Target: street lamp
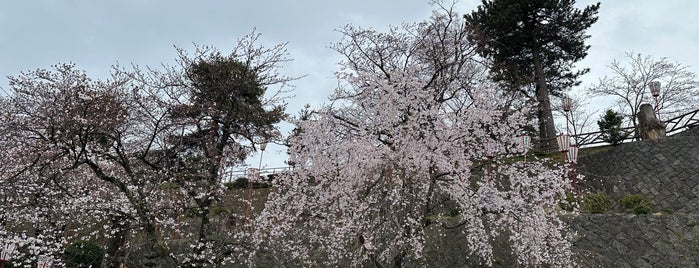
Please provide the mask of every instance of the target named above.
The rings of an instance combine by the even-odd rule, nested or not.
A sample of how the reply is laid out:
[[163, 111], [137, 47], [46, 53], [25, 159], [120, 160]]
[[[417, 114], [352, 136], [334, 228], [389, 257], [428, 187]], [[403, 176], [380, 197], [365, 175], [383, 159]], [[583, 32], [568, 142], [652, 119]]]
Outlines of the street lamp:
[[658, 99], [660, 95], [661, 83], [658, 81], [653, 81], [649, 83], [649, 85], [651, 93], [655, 100], [655, 109], [658, 119], [659, 121], [660, 119], [659, 106], [659, 99]]
[[14, 243], [7, 243], [9, 244], [5, 244], [2, 250], [2, 252], [0, 252], [0, 268], [4, 268], [7, 261], [10, 260], [15, 251], [17, 247], [18, 246]]
[[572, 145], [574, 146], [570, 146], [568, 153], [568, 158], [572, 168], [571, 172], [572, 178], [573, 187], [577, 195], [578, 192], [577, 185], [576, 167], [578, 154], [578, 149], [579, 149], [577, 145]]
[[570, 97], [566, 96], [565, 95], [562, 99], [562, 108], [563, 108], [566, 120], [566, 133], [568, 134], [570, 133], [569, 128], [569, 119], [568, 115], [572, 108], [572, 100]]
[[559, 151], [563, 153], [567, 153], [569, 151], [570, 147], [570, 136], [567, 134], [559, 134], [557, 137], [557, 141], [559, 149]]
[[526, 163], [526, 159], [527, 153], [531, 143], [531, 137], [530, 137], [526, 135], [524, 136], [522, 136], [520, 140], [521, 144], [523, 147], [523, 152], [524, 160]]
[[253, 179], [257, 179], [260, 177], [263, 154], [266, 148], [267, 143], [263, 141], [260, 145], [260, 160], [257, 169], [252, 168], [248, 169], [247, 194], [247, 201], [245, 213], [245, 224], [247, 225], [251, 208], [252, 201]]
[[557, 140], [559, 151], [563, 154], [564, 174], [568, 174], [567, 167], [567, 160], [566, 160], [568, 153], [570, 150], [570, 139], [569, 135], [565, 134], [560, 134], [557, 136]]

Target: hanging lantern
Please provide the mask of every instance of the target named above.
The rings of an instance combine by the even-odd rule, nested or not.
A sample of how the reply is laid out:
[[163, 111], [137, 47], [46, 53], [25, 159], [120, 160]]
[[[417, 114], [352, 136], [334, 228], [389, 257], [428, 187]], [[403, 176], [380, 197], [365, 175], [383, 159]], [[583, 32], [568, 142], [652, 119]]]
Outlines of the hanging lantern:
[[527, 152], [530, 146], [531, 142], [531, 137], [525, 135], [521, 137], [521, 144], [525, 153]]
[[248, 168], [247, 172], [248, 174], [248, 178], [249, 180], [255, 178], [253, 179], [257, 179], [260, 175], [260, 170], [257, 168]]
[[0, 259], [3, 263], [6, 261], [10, 260], [15, 251], [17, 247], [18, 246], [14, 243], [7, 243], [3, 248], [1, 253], [0, 254]]
[[574, 145], [569, 147], [568, 156], [569, 162], [573, 164], [577, 164], [578, 149], [579, 149], [578, 147]]
[[491, 158], [491, 159], [494, 157], [496, 148], [496, 144], [492, 142], [487, 142], [485, 145], [485, 151], [486, 157]]
[[565, 112], [570, 112], [572, 107], [572, 100], [570, 97], [566, 96], [565, 95], [562, 99], [562, 107]]
[[38, 258], [37, 267], [38, 268], [48, 268], [52, 266], [53, 262], [53, 259], [49, 256], [45, 256], [43, 255]]
[[570, 143], [570, 139], [569, 135], [565, 134], [560, 134], [557, 138], [558, 145], [560, 153], [561, 152], [567, 152], [569, 151]]
[[653, 81], [649, 83], [650, 90], [653, 97], [658, 97], [660, 94], [661, 83], [658, 81]]

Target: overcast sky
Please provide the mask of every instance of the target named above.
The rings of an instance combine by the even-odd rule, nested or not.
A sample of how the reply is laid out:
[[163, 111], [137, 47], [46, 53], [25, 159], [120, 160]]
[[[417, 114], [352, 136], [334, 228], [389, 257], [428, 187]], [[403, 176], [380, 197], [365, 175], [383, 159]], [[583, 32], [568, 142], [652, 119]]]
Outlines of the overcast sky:
[[[337, 83], [333, 76], [339, 56], [327, 47], [342, 37], [333, 30], [348, 24], [382, 29], [405, 22], [417, 22], [428, 18], [432, 9], [427, 0], [267, 0], [221, 1], [125, 0], [115, 1], [75, 0], [69, 1], [34, 0], [30, 1], [0, 1], [0, 87], [8, 89], [7, 76], [17, 75], [22, 71], [49, 67], [55, 63], [73, 62], [97, 79], [106, 75], [114, 63], [157, 66], [162, 62], [169, 63], [175, 59], [174, 45], [189, 49], [192, 43], [215, 46], [223, 51], [232, 46], [237, 38], [250, 32], [254, 28], [263, 35], [262, 43], [268, 46], [287, 41], [290, 56], [296, 60], [286, 66], [283, 71], [290, 76], [307, 76], [295, 83], [295, 97], [289, 101], [288, 112], [295, 115], [306, 102], [316, 106], [324, 102]], [[588, 57], [576, 66], [590, 68], [591, 72], [583, 77], [581, 88], [588, 86], [606, 73], [606, 66], [614, 59], [623, 59], [624, 53], [628, 51], [668, 58], [689, 66], [691, 71], [699, 73], [699, 0], [610, 0], [602, 2], [598, 21], [588, 32], [591, 36], [588, 42], [591, 46]], [[283, 162], [283, 148], [271, 147], [264, 161], [267, 167], [281, 166]], [[481, 0], [463, 0], [458, 3], [459, 13], [466, 13], [476, 8]], [[579, 8], [597, 1], [588, 0], [576, 3]]]

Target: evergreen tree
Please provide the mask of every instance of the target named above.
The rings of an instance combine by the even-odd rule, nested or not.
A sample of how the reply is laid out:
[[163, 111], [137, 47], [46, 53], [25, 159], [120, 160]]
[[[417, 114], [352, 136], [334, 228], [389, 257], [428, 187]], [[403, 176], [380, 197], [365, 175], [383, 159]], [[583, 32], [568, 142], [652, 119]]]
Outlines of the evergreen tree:
[[[469, 38], [477, 44], [481, 55], [492, 60], [491, 71], [495, 80], [505, 85], [509, 91], [522, 92], [537, 102], [539, 128], [540, 148], [545, 149], [555, 146], [555, 129], [550, 104], [550, 94], [558, 95], [562, 90], [579, 84], [578, 77], [589, 69], [573, 70], [573, 64], [586, 56], [589, 46], [583, 42], [589, 37], [584, 31], [597, 21], [597, 15], [600, 4], [590, 5], [581, 10], [574, 7], [575, 0], [483, 0], [478, 9], [465, 16], [470, 31]], [[529, 88], [534, 84], [534, 96]]]
[[613, 145], [617, 145], [621, 143], [627, 135], [622, 129], [621, 125], [623, 121], [623, 116], [617, 112], [610, 109], [608, 109], [598, 122], [597, 121], [603, 140], [612, 144]]

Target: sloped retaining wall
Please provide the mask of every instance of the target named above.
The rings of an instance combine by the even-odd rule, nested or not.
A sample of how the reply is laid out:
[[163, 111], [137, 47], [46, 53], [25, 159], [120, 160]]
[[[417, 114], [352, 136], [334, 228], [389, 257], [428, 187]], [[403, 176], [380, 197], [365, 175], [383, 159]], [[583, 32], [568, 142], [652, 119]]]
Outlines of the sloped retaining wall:
[[578, 232], [573, 245], [578, 254], [580, 267], [699, 267], [699, 196], [699, 127], [695, 127], [677, 135], [656, 141], [642, 141], [619, 145], [606, 151], [579, 158], [579, 171], [586, 176], [582, 184], [583, 189], [590, 192], [601, 191], [609, 196], [613, 204], [617, 204], [620, 199], [629, 194], [640, 194], [652, 203], [653, 210], [663, 215], [635, 215], [603, 214], [581, 215], [571, 222], [571, 229]]
[[642, 141], [619, 145], [607, 151], [583, 157], [579, 161], [579, 171], [587, 177], [581, 184], [586, 188], [592, 191], [603, 191], [616, 201], [629, 194], [640, 194], [653, 203], [655, 210], [684, 213], [699, 213], [699, 126], [663, 140], [655, 141]]
[[574, 241], [574, 248], [578, 256], [578, 264], [582, 267], [699, 267], [699, 226], [697, 222], [699, 215], [626, 215], [593, 214], [589, 215], [580, 215], [571, 225], [572, 230], [577, 231], [577, 235]]

